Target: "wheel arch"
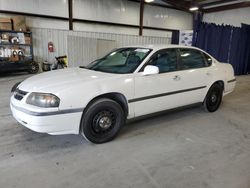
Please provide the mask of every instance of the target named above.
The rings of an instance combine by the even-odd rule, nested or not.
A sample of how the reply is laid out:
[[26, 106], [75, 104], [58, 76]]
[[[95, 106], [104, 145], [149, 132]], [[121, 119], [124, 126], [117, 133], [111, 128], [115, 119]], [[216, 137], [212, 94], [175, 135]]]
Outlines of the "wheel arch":
[[126, 98], [123, 94], [116, 92], [109, 92], [111, 93], [107, 93], [101, 94], [97, 96], [90, 100], [84, 109], [82, 113], [82, 115], [79, 126], [79, 132], [83, 131], [82, 130], [82, 126], [81, 126], [84, 115], [86, 111], [89, 107], [90, 106], [97, 100], [102, 98], [106, 98], [116, 101], [120, 106], [121, 104], [122, 109], [124, 110], [125, 116], [126, 117], [127, 117], [129, 109], [128, 108], [128, 103]]
[[86, 107], [83, 112], [84, 115], [85, 110], [95, 101], [101, 98], [106, 98], [116, 101], [122, 108], [124, 112], [126, 117], [127, 117], [129, 109], [128, 108], [128, 103], [126, 97], [122, 94], [118, 92], [109, 92], [111, 93], [107, 93], [101, 94], [95, 97], [89, 101]]
[[224, 92], [225, 84], [223, 80], [218, 80], [214, 82], [213, 82], [210, 87], [209, 86], [209, 90], [212, 86], [212, 85], [217, 84], [219, 84], [223, 89]]
[[223, 80], [218, 80], [216, 81], [215, 81], [208, 87], [207, 92], [203, 100], [203, 104], [204, 102], [211, 87], [215, 84], [220, 84], [218, 85], [222, 86], [224, 92], [225, 85]]

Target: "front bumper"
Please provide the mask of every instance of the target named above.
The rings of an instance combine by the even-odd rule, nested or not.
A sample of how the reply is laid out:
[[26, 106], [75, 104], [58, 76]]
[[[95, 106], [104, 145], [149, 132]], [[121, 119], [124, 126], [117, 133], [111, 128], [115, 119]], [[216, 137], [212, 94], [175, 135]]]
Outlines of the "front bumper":
[[72, 134], [79, 134], [79, 127], [81, 119], [83, 109], [75, 109], [46, 111], [46, 112], [33, 111], [22, 106], [20, 101], [16, 100], [12, 95], [10, 105], [13, 116], [19, 123], [32, 130], [36, 132], [45, 133], [52, 134], [50, 135]]

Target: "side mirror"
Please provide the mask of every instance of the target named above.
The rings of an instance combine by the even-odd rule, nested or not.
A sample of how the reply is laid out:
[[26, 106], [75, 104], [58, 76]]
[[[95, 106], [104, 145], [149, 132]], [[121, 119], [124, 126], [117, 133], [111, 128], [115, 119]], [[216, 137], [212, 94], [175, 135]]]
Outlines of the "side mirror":
[[159, 68], [156, 66], [150, 65], [148, 65], [144, 68], [143, 75], [152, 75], [160, 73], [159, 72]]

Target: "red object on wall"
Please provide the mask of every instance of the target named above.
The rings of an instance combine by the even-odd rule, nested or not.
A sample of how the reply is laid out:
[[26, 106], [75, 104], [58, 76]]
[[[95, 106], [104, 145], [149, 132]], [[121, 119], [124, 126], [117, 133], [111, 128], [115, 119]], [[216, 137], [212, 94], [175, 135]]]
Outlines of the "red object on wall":
[[54, 46], [52, 42], [49, 42], [48, 45], [48, 51], [50, 52], [54, 52]]

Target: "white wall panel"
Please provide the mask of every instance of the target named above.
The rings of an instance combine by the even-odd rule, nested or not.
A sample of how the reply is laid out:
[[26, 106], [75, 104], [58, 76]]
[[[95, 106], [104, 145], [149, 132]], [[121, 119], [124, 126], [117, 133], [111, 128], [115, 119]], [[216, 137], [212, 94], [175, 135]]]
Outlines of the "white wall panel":
[[[73, 17], [76, 18], [90, 20], [119, 23], [124, 24], [139, 25], [139, 3], [126, 0], [73, 0]], [[173, 29], [186, 30], [192, 29], [192, 16], [191, 14], [173, 9], [164, 8], [155, 6], [145, 5], [144, 16], [144, 25], [148, 26]], [[0, 9], [14, 11], [50, 15], [55, 16], [68, 17], [68, 0], [0, 0]], [[138, 29], [134, 28], [119, 27], [96, 24], [74, 23], [74, 30], [92, 31], [116, 33], [138, 34]], [[41, 18], [27, 17], [27, 25], [30, 27], [51, 28], [64, 29], [68, 29], [68, 23], [65, 21], [54, 20]], [[162, 36], [159, 31], [155, 36]], [[149, 34], [154, 32], [145, 32]]]
[[223, 24], [227, 24], [235, 26], [241, 26], [241, 22], [242, 23], [250, 24], [250, 7], [246, 7], [248, 8], [243, 8], [230, 10], [217, 12], [204, 14], [203, 21], [210, 23]]
[[74, 0], [73, 5], [73, 17], [75, 18], [93, 20], [104, 21], [108, 22], [121, 23], [127, 24], [138, 25], [139, 23], [139, 3], [132, 2], [125, 0]]
[[[132, 2], [125, 0], [74, 0], [74, 13], [73, 17], [81, 19], [95, 20], [109, 22], [137, 25], [139, 24], [139, 3]], [[192, 29], [192, 14], [177, 10], [160, 7], [155, 6], [145, 5], [144, 16], [144, 25], [149, 26], [163, 28], [175, 29], [184, 30], [188, 30]]]
[[[29, 29], [30, 27], [43, 28], [48, 28], [57, 29], [68, 30], [69, 26], [69, 25], [68, 21], [64, 21], [52, 19], [41, 18], [37, 17], [32, 17], [26, 16], [26, 25]], [[15, 16], [14, 14], [0, 14], [0, 17], [10, 17]]]
[[171, 38], [172, 36], [172, 32], [164, 31], [157, 30], [143, 29], [143, 35], [145, 36], [149, 36], [162, 37], [166, 37]]
[[[171, 36], [163, 37], [157, 37], [141, 36], [124, 34], [104, 33], [94, 32], [74, 31], [60, 30], [50, 29], [36, 28], [32, 28], [33, 35], [34, 51], [35, 59], [41, 62], [45, 61], [53, 62], [55, 56], [64, 55], [68, 55], [68, 50], [75, 50], [71, 48], [75, 44], [68, 45], [67, 40], [68, 36], [76, 36], [97, 39], [111, 40], [116, 42], [116, 47], [119, 47], [131, 45], [160, 44], [171, 44]], [[55, 48], [55, 52], [49, 53], [47, 45], [49, 41], [53, 42]], [[78, 50], [82, 48], [90, 49], [90, 47], [77, 42], [74, 47]], [[70, 65], [74, 65], [74, 62], [69, 62]], [[71, 49], [67, 49], [69, 45]], [[82, 55], [90, 55], [87, 53]], [[79, 65], [79, 63], [76, 64]]]
[[66, 0], [0, 0], [0, 9], [5, 10], [23, 12], [39, 14], [52, 15], [57, 16], [68, 17], [68, 1]]
[[42, 18], [32, 17], [26, 17], [26, 23], [27, 27], [45, 28], [59, 29], [66, 30], [69, 28], [69, 24], [68, 21], [64, 21], [51, 19]]
[[145, 26], [149, 26], [163, 28], [175, 29], [182, 30], [188, 30], [192, 29], [192, 14], [177, 10], [173, 9], [166, 8], [154, 6], [145, 5], [144, 16], [144, 24]]

